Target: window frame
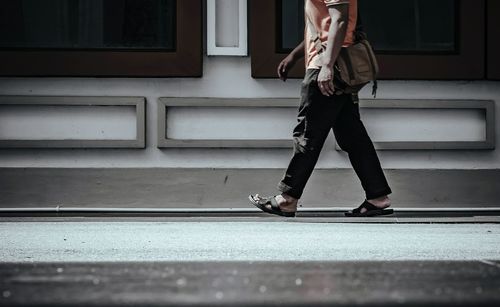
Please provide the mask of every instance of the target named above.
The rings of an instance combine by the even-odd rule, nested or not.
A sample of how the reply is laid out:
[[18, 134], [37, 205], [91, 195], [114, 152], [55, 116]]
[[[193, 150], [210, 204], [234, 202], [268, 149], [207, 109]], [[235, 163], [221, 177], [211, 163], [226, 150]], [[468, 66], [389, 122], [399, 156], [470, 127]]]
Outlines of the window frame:
[[[471, 80], [482, 79], [486, 78], [485, 63], [485, 24], [486, 0], [457, 0], [458, 11], [457, 44], [457, 53], [447, 53], [437, 52], [432, 54], [428, 52], [415, 54], [401, 53], [390, 53], [382, 52], [376, 54], [381, 69], [379, 79], [436, 80]], [[277, 78], [276, 67], [287, 54], [277, 52], [276, 45], [279, 27], [277, 15], [279, 7], [276, 0], [250, 0], [250, 47], [252, 58], [251, 68], [253, 78]], [[300, 60], [289, 74], [289, 78], [302, 78], [304, 74], [304, 61]]]
[[207, 52], [208, 56], [248, 56], [247, 21], [248, 12], [247, 9], [247, 0], [233, 0], [238, 2], [238, 45], [233, 47], [219, 47], [216, 43], [218, 35], [216, 25], [217, 17], [216, 8], [218, 0], [207, 0], [206, 5], [207, 17], [206, 22], [207, 26], [206, 30]]
[[202, 77], [202, 15], [203, 11], [202, 0], [176, 0], [176, 46], [175, 51], [163, 51], [153, 50], [149, 51], [123, 50], [76, 50], [16, 49], [10, 48], [0, 49], [0, 77], [30, 76], [89, 77], [95, 76], [102, 77]]

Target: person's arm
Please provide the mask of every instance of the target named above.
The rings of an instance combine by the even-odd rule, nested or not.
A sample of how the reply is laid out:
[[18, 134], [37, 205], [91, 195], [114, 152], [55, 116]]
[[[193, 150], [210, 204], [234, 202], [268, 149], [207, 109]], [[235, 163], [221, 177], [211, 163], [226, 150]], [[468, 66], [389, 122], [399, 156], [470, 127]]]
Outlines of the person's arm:
[[286, 81], [288, 73], [292, 68], [298, 60], [304, 57], [304, 41], [302, 41], [289, 55], [282, 60], [277, 69], [277, 72], [279, 77], [282, 81]]
[[349, 4], [341, 4], [329, 6], [328, 9], [331, 19], [327, 42], [327, 47], [321, 56], [322, 56], [322, 66], [318, 76], [318, 86], [323, 95], [329, 96], [333, 95], [335, 90], [333, 84], [333, 67], [340, 52], [346, 35], [347, 29], [349, 9]]

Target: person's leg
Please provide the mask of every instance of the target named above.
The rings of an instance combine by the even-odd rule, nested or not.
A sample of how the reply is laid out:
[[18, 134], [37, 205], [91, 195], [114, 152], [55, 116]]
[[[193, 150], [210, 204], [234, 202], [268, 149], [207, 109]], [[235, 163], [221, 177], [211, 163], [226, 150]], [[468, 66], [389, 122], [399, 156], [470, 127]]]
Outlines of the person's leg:
[[387, 196], [392, 192], [385, 176], [373, 144], [360, 117], [359, 108], [359, 104], [350, 102], [345, 104], [333, 126], [334, 135], [341, 149], [347, 152], [350, 161], [358, 177], [365, 192], [366, 199], [371, 203], [379, 207], [387, 207], [391, 204]]
[[[293, 131], [293, 154], [287, 170], [278, 185], [278, 190], [282, 192], [280, 195], [276, 195], [275, 199], [282, 211], [291, 212], [295, 212], [297, 208], [297, 203], [301, 195], [306, 182], [316, 163], [322, 147], [331, 127], [323, 116], [318, 116], [325, 113], [321, 108], [325, 105], [320, 96], [327, 97], [322, 95], [317, 87], [316, 81], [319, 70], [307, 69], [305, 75], [304, 79], [301, 85], [301, 96], [297, 119], [298, 122]], [[262, 198], [257, 193], [255, 196], [250, 195], [255, 202]], [[268, 209], [272, 209], [270, 204], [265, 205]]]
[[296, 204], [297, 200], [301, 197], [306, 184], [316, 164], [328, 133], [329, 133], [333, 122], [345, 102], [345, 99], [338, 99], [339, 96], [327, 97], [321, 94], [317, 86], [315, 79], [317, 72], [308, 70], [302, 86], [301, 97], [301, 101], [297, 118], [298, 122], [293, 132], [293, 155], [282, 179], [278, 185], [278, 189], [283, 193], [281, 199], [277, 199], [278, 202], [282, 201], [285, 207], [288, 204]]

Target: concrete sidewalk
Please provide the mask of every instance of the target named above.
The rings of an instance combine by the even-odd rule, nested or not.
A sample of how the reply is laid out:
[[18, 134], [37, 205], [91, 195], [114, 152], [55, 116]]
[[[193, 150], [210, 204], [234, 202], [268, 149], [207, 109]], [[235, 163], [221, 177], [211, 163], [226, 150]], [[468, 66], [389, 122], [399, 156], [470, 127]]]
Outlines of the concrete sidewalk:
[[162, 222], [149, 220], [121, 222], [110, 219], [97, 222], [83, 219], [79, 222], [58, 221], [42, 222], [0, 222], [0, 262], [55, 262], [140, 261], [265, 261], [280, 260], [289, 261], [410, 260], [500, 260], [500, 224], [352, 224], [292, 222], [272, 220], [273, 222], [258, 221], [236, 222], [213, 222], [198, 218], [192, 222], [182, 221], [172, 222], [165, 218]]

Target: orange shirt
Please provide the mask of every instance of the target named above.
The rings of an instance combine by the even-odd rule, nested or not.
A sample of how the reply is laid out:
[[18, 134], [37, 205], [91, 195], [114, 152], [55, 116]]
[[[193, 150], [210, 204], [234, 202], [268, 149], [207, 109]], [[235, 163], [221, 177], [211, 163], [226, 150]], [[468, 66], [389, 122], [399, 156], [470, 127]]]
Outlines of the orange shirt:
[[355, 30], [357, 18], [357, 0], [305, 0], [305, 35], [304, 39], [305, 45], [305, 58], [306, 68], [321, 68], [320, 57], [319, 57], [315, 48], [314, 40], [319, 33], [321, 43], [326, 47], [329, 29], [331, 22], [331, 18], [328, 11], [328, 6], [331, 6], [345, 4], [349, 4], [349, 17], [346, 36], [342, 47], [346, 47], [353, 43], [354, 30]]

